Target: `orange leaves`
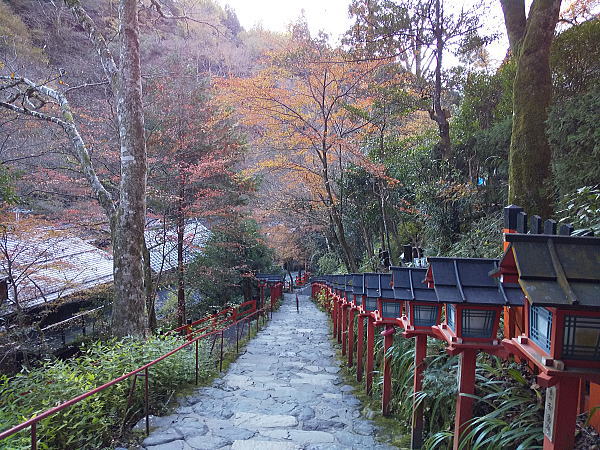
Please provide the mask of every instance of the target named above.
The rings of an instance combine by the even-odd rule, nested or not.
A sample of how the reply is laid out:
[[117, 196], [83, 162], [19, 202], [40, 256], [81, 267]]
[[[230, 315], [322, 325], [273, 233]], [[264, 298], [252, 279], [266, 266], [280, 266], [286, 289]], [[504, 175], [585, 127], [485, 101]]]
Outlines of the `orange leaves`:
[[600, 0], [569, 0], [571, 1], [564, 2], [560, 17], [563, 20], [573, 23], [578, 23], [589, 19], [595, 15], [597, 15], [600, 8]]

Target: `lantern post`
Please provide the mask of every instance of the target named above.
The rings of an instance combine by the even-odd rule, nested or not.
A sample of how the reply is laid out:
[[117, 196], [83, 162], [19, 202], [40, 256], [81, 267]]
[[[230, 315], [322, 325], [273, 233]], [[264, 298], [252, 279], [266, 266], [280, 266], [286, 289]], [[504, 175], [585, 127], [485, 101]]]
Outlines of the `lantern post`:
[[427, 335], [423, 334], [418, 334], [415, 338], [414, 374], [413, 383], [413, 411], [412, 418], [411, 441], [411, 449], [421, 449], [423, 442], [423, 433], [424, 421], [423, 404], [416, 399], [416, 393], [421, 391], [423, 386], [423, 374], [425, 367], [425, 361], [427, 346]]
[[392, 391], [391, 362], [391, 357], [389, 354], [389, 350], [393, 344], [393, 337], [395, 333], [395, 329], [393, 325], [386, 325], [385, 330], [381, 333], [384, 338], [384, 363], [383, 378], [382, 401], [382, 415], [387, 417], [390, 413], [390, 405]]
[[500, 283], [488, 275], [497, 270], [499, 260], [491, 259], [465, 258], [429, 258], [428, 260], [430, 266], [427, 273], [427, 282], [432, 284], [439, 302], [445, 303], [446, 321], [433, 329], [437, 335], [448, 343], [447, 352], [452, 355], [460, 355], [458, 379], [458, 395], [456, 401], [455, 427], [453, 448], [457, 450], [467, 429], [467, 422], [472, 419], [475, 373], [477, 352], [480, 351], [506, 358], [506, 349], [497, 339], [500, 314], [505, 306], [522, 306], [524, 301], [523, 292], [516, 283]]
[[[523, 212], [523, 208], [515, 205], [510, 205], [504, 208], [504, 222], [503, 237], [510, 233], [515, 233], [519, 232], [523, 233], [527, 233], [527, 214]], [[523, 310], [521, 307], [504, 307], [504, 337], [510, 339], [519, 335], [524, 331]], [[509, 243], [504, 238], [504, 251], [508, 248]]]
[[375, 331], [374, 320], [372, 316], [369, 313], [367, 316], [367, 343], [366, 368], [366, 392], [369, 397], [372, 393], [373, 374], [374, 368], [374, 335]]
[[329, 310], [332, 322], [332, 334], [335, 338], [335, 328], [336, 324], [335, 320], [336, 308], [335, 310], [334, 283], [334, 279], [333, 275], [326, 275], [328, 290], [327, 289], [328, 296]]
[[345, 313], [343, 306], [343, 283], [342, 279], [345, 277], [342, 275], [335, 275], [336, 279], [337, 295], [338, 312], [337, 317], [337, 338], [338, 344], [342, 344], [343, 332], [343, 320]]
[[357, 324], [357, 352], [356, 362], [357, 366], [356, 373], [357, 381], [361, 383], [363, 375], [364, 342], [364, 319], [366, 316], [362, 307], [365, 294], [364, 287], [364, 274], [353, 274], [353, 291], [355, 308], [358, 313]]
[[348, 275], [340, 275], [339, 277], [340, 281], [341, 305], [342, 310], [341, 325], [342, 352], [342, 356], [346, 356], [347, 352], [348, 334], [349, 323], [348, 318], [348, 312], [350, 304], [347, 297], [347, 281]]
[[549, 235], [507, 234], [506, 239], [509, 244], [495, 273], [500, 279], [519, 283], [526, 296], [524, 311], [525, 329], [523, 334], [514, 338], [504, 340], [504, 345], [536, 367], [538, 384], [546, 388], [546, 398], [543, 431], [544, 435], [543, 450], [573, 449], [581, 380], [600, 383], [600, 238]]
[[388, 353], [393, 344], [393, 338], [397, 321], [402, 315], [402, 310], [403, 302], [395, 298], [393, 287], [392, 274], [379, 274], [379, 282], [377, 303], [378, 307], [373, 313], [375, 320], [375, 326], [383, 326], [386, 328], [380, 333], [384, 338], [383, 376], [382, 403], [382, 413], [385, 417], [390, 414], [390, 404], [392, 392], [392, 381], [391, 370], [392, 358]]
[[[440, 323], [441, 313], [441, 308], [434, 290], [425, 283], [427, 270], [423, 268], [409, 267], [392, 267], [394, 298], [400, 301], [404, 301], [404, 311], [400, 319], [396, 323], [404, 329], [403, 338], [415, 338], [414, 375], [413, 382], [413, 409], [411, 435], [411, 449], [421, 449], [423, 442], [423, 428], [424, 420], [422, 403], [417, 402], [416, 393], [422, 391], [423, 374], [424, 370], [428, 336], [435, 336], [432, 328]], [[410, 253], [406, 249], [404, 253]]]
[[278, 300], [282, 298], [283, 292], [283, 286], [282, 277], [278, 275], [269, 275], [268, 280], [271, 287], [271, 312], [274, 308], [274, 307]]
[[337, 339], [338, 333], [338, 316], [339, 314], [337, 288], [337, 280], [336, 275], [330, 275], [331, 287], [333, 308], [332, 309], [333, 334], [333, 338]]
[[377, 309], [377, 303], [379, 284], [379, 273], [364, 273], [364, 287], [366, 295], [363, 298], [363, 302], [362, 309], [366, 316], [367, 320], [367, 346], [365, 370], [366, 374], [366, 393], [370, 396], [372, 392], [374, 369], [375, 319], [372, 313]]
[[356, 296], [354, 293], [354, 278], [359, 275], [357, 274], [346, 275], [346, 294], [349, 302], [348, 315], [348, 333], [347, 337], [348, 341], [348, 348], [347, 350], [348, 360], [347, 364], [349, 368], [353, 366], [354, 350], [354, 340], [355, 342], [354, 330], [355, 312], [357, 309], [356, 300]]

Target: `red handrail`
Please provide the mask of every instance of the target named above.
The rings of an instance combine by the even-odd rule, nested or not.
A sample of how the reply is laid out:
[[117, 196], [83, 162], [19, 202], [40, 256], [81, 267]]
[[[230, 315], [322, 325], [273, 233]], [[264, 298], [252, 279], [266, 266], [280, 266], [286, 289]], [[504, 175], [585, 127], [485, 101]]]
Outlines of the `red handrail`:
[[225, 330], [256, 314], [267, 311], [266, 307], [259, 310], [255, 310], [251, 313], [223, 328], [211, 331], [191, 339], [187, 342], [154, 360], [128, 373], [127, 373], [85, 393], [66, 401], [61, 404], [49, 409], [38, 415], [26, 421], [0, 433], [0, 441], [28, 427], [31, 427], [32, 444], [32, 448], [36, 449], [36, 426], [38, 422], [75, 404], [126, 379], [127, 379], [143, 371], [147, 371], [150, 367], [165, 359], [186, 347], [200, 340], [209, 336], [221, 333]]
[[231, 312], [233, 313], [232, 317], [237, 318], [240, 310], [248, 305], [252, 305], [252, 308], [246, 311], [243, 311], [242, 314], [250, 313], [256, 311], [256, 300], [250, 300], [234, 307], [230, 307], [212, 315], [199, 319], [189, 324], [183, 325], [167, 332], [166, 334], [177, 333], [185, 330], [188, 337], [196, 331], [192, 332], [192, 328], [205, 322], [210, 321], [216, 322], [215, 319], [219, 316]]

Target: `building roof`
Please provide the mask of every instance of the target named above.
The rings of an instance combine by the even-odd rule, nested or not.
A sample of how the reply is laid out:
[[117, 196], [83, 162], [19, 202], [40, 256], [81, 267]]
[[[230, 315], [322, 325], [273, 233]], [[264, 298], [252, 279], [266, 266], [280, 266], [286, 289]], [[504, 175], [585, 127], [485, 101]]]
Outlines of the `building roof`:
[[276, 283], [283, 282], [285, 278], [281, 275], [275, 274], [265, 274], [257, 273], [255, 277], [256, 279], [267, 282], [268, 283]]
[[[86, 289], [113, 281], [113, 269], [112, 256], [77, 237], [61, 232], [41, 229], [32, 231], [26, 240], [8, 238], [3, 243], [3, 249], [11, 256], [0, 259], [0, 278], [13, 278], [17, 287], [17, 299], [21, 307], [26, 309], [52, 302]], [[3, 309], [3, 313], [10, 313], [16, 307], [13, 287], [8, 288], [8, 303]]]
[[[150, 255], [150, 260], [152, 271], [156, 273], [169, 271], [177, 268], [178, 263], [177, 259], [177, 231], [173, 229], [169, 229], [165, 230], [163, 226], [156, 226], [147, 229], [145, 233], [146, 241]], [[193, 259], [194, 255], [201, 251], [210, 236], [210, 231], [203, 225], [199, 222], [188, 222], [184, 228], [184, 239], [183, 260], [185, 265]]]
[[[26, 309], [42, 305], [106, 283], [113, 283], [113, 259], [111, 254], [96, 247], [82, 239], [68, 233], [47, 228], [40, 228], [29, 231], [25, 239], [22, 234], [18, 239], [9, 237], [2, 243], [10, 257], [0, 259], [0, 279], [8, 278], [10, 270], [17, 286], [17, 297], [21, 307]], [[159, 227], [146, 230], [145, 236], [150, 253], [151, 267], [154, 272], [171, 270], [177, 267], [177, 235], [175, 231], [163, 232]], [[207, 241], [210, 231], [198, 222], [186, 224], [184, 235], [184, 262], [188, 263]], [[0, 315], [14, 311], [15, 306], [14, 291], [9, 287], [9, 297], [6, 305], [0, 305]]]
[[399, 300], [434, 302], [438, 302], [434, 289], [429, 287], [425, 282], [427, 271], [425, 268], [401, 267], [391, 267], [393, 278], [394, 297]]
[[516, 269], [519, 283], [529, 300], [533, 304], [551, 306], [582, 306], [600, 308], [600, 238], [550, 235], [507, 234], [506, 239], [510, 244], [501, 262], [502, 271], [509, 274]]
[[518, 284], [510, 283], [500, 283], [497, 279], [493, 278], [488, 274], [498, 269], [498, 259], [429, 257], [428, 261], [430, 265], [427, 274], [428, 281], [432, 281], [438, 300], [443, 303], [463, 303], [485, 305], [510, 305], [519, 306], [523, 305], [524, 295]]

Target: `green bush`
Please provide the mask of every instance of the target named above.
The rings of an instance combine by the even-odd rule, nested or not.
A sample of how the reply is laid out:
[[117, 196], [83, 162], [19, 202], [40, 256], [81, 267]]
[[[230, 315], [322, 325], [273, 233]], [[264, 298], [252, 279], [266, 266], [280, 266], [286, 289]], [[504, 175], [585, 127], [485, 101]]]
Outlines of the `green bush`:
[[561, 223], [571, 223], [576, 229], [575, 234], [580, 234], [584, 231], [589, 230], [593, 230], [595, 234], [600, 234], [600, 186], [585, 186], [569, 194], [564, 197], [559, 204], [559, 213]]
[[559, 198], [584, 186], [593, 186], [600, 183], [600, 131], [598, 124], [598, 118], [600, 114], [600, 86], [595, 89], [552, 106], [547, 122], [547, 136], [553, 152], [553, 169], [556, 188]]
[[502, 213], [499, 212], [490, 216], [478, 220], [473, 223], [468, 231], [460, 235], [460, 239], [452, 246], [448, 254], [457, 257], [492, 258], [497, 258], [501, 256], [503, 251], [503, 237], [502, 233], [503, 219]]
[[345, 271], [341, 259], [334, 253], [326, 253], [318, 259], [317, 266], [318, 267], [317, 274], [329, 274], [341, 272]]
[[[34, 369], [24, 369], [14, 377], [0, 376], [0, 421], [3, 429], [7, 429], [39, 414], [50, 408], [99, 386], [161, 356], [184, 342], [180, 338], [171, 336], [155, 336], [146, 341], [141, 341], [130, 338], [95, 343], [83, 349], [82, 356], [67, 360], [49, 360]], [[72, 448], [85, 449], [109, 445], [112, 439], [120, 434], [124, 422], [131, 423], [139, 419], [143, 411], [143, 378], [138, 378], [132, 397], [131, 406], [126, 410], [131, 381], [123, 381], [64, 410], [37, 423], [38, 447], [42, 449]], [[178, 352], [150, 368], [150, 406], [152, 412], [160, 412], [176, 390], [194, 378], [195, 354], [191, 346]], [[0, 442], [0, 448], [21, 449], [30, 448], [29, 428]], [[201, 350], [201, 378], [207, 378], [215, 365], [208, 362], [208, 351]]]
[[558, 35], [554, 40], [552, 44], [550, 57], [555, 97], [562, 98], [575, 96], [587, 91], [598, 85], [600, 78], [600, 46], [597, 45], [600, 40], [600, 19], [594, 19], [569, 28]]
[[248, 274], [255, 272], [280, 273], [282, 269], [274, 265], [273, 250], [267, 246], [256, 222], [252, 220], [240, 220], [233, 218], [223, 224], [213, 226], [210, 236], [201, 252], [194, 259], [190, 264], [187, 271], [187, 285], [201, 295], [202, 301], [193, 305], [193, 313], [196, 317], [200, 317], [211, 307], [221, 308], [228, 304], [241, 302], [242, 297], [249, 301], [252, 281]]

